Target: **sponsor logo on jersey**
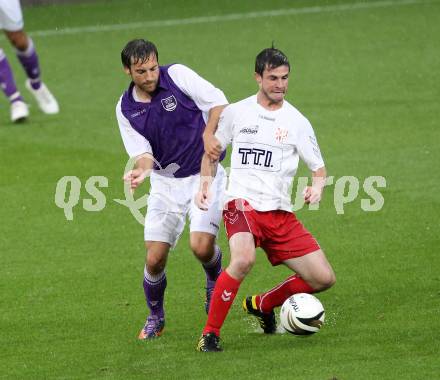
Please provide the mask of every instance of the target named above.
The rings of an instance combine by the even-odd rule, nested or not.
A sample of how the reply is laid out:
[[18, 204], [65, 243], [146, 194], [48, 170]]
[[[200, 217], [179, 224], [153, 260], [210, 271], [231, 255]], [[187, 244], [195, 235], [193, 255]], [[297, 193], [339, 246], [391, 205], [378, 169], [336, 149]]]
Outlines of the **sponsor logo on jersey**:
[[275, 122], [276, 119], [275, 118], [271, 118], [267, 116], [263, 115], [258, 115], [259, 118], [269, 121]]
[[177, 106], [177, 101], [174, 95], [169, 96], [169, 97], [162, 99], [161, 100], [162, 105], [165, 110], [170, 112], [175, 110]]
[[239, 132], [241, 134], [249, 134], [253, 135], [258, 133], [259, 126], [257, 125], [253, 126], [247, 127], [242, 128]]
[[145, 109], [139, 110], [140, 111], [134, 113], [130, 115], [130, 118], [135, 118], [147, 112], [148, 111], [144, 108]]
[[281, 163], [283, 159], [283, 150], [281, 146], [272, 145], [257, 143], [253, 143], [238, 141], [236, 141], [231, 157], [231, 169], [249, 169], [275, 172], [281, 170]]
[[238, 153], [241, 157], [241, 164], [246, 165], [263, 166], [267, 168], [272, 168], [273, 164], [271, 163], [273, 154], [271, 150], [262, 149], [258, 148], [246, 148], [242, 147], [238, 149]]

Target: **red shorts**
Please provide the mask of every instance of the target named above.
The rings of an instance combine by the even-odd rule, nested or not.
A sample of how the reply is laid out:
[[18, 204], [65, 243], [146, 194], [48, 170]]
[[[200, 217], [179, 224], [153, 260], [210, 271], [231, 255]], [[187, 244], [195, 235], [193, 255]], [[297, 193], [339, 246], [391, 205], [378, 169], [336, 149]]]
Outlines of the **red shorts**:
[[276, 210], [264, 212], [255, 210], [250, 206], [248, 202], [242, 199], [236, 199], [229, 202], [223, 212], [223, 217], [227, 235], [229, 240], [235, 233], [242, 232], [249, 232], [253, 234], [256, 247], [260, 247], [265, 251], [268, 258], [273, 266], [281, 264], [285, 260], [302, 256], [320, 249], [319, 245], [315, 239], [311, 234], [300, 222], [293, 213], [282, 210]]

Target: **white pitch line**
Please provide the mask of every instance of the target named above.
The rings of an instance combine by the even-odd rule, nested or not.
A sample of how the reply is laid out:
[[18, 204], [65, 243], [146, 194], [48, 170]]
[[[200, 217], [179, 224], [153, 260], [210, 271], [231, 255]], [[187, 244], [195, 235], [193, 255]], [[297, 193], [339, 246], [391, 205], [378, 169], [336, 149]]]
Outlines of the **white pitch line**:
[[299, 8], [292, 8], [272, 10], [230, 14], [187, 18], [150, 21], [119, 24], [88, 26], [46, 30], [30, 31], [29, 34], [40, 37], [53, 36], [87, 33], [108, 32], [122, 30], [176, 26], [185, 25], [222, 22], [269, 17], [274, 17], [291, 15], [310, 14], [329, 12], [342, 12], [378, 8], [417, 4], [432, 3], [436, 1], [404, 0], [396, 1], [389, 0], [385, 1], [381, 1], [362, 3], [353, 3], [325, 6], [319, 6]]

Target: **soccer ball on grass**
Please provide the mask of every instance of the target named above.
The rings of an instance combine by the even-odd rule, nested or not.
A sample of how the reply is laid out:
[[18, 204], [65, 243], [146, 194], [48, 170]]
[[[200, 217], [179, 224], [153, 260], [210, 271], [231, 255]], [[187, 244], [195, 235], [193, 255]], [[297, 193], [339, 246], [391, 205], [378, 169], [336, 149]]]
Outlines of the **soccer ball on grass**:
[[302, 293], [298, 293], [286, 299], [281, 308], [280, 313], [280, 321], [285, 330], [295, 335], [310, 335], [319, 331], [324, 322], [325, 316], [325, 312], [322, 304], [316, 297], [310, 294]]

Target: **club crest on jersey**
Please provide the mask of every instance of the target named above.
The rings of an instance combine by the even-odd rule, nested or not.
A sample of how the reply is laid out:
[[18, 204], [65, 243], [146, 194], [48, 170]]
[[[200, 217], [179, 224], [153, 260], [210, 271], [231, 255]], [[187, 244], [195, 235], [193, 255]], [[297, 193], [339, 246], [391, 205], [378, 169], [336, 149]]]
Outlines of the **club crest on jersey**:
[[175, 110], [177, 106], [177, 101], [174, 95], [169, 96], [169, 97], [162, 99], [161, 100], [162, 105], [165, 110], [170, 112]]
[[288, 134], [288, 130], [280, 128], [277, 128], [275, 133], [275, 137], [276, 141], [280, 143], [284, 143], [286, 141]]

